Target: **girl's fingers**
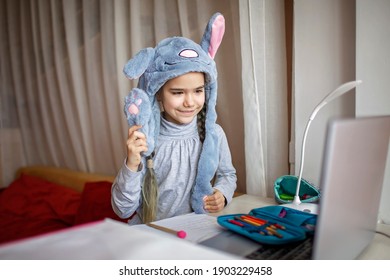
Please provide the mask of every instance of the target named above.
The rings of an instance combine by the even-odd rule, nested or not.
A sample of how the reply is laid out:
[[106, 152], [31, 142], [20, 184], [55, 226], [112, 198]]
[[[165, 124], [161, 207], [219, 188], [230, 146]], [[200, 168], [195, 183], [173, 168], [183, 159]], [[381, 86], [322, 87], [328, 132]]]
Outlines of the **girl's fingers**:
[[132, 137], [130, 136], [133, 135], [134, 132], [141, 128], [140, 126], [135, 126], [137, 125], [130, 127], [128, 130], [128, 138]]
[[148, 150], [146, 137], [144, 133], [143, 133], [138, 130], [143, 126], [135, 125], [128, 129], [128, 138], [126, 142], [127, 150], [127, 166], [132, 170], [137, 170], [139, 165], [141, 162], [141, 154], [142, 152], [146, 152]]
[[139, 139], [143, 139], [146, 140], [146, 135], [138, 130], [143, 126], [133, 126], [129, 128], [128, 133], [128, 140], [133, 141], [135, 141]]
[[223, 195], [220, 191], [216, 190], [215, 190], [214, 194], [205, 197], [204, 200], [204, 207], [207, 211], [212, 212], [217, 212], [223, 209], [225, 204], [224, 202], [225, 200]]

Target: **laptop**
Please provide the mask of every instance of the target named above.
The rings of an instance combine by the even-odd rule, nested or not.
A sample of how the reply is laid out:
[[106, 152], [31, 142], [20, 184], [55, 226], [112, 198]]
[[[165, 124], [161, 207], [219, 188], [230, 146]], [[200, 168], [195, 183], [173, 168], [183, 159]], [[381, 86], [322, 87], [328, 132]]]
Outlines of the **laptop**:
[[349, 119], [336, 119], [328, 123], [323, 158], [320, 182], [321, 195], [317, 225], [314, 235], [301, 242], [280, 246], [275, 246], [260, 244], [240, 235], [228, 230], [202, 242], [200, 244], [234, 254], [241, 257], [251, 259], [356, 259], [366, 247], [370, 244], [374, 237], [377, 225], [378, 214], [390, 137], [390, 115], [388, 116], [364, 117]]

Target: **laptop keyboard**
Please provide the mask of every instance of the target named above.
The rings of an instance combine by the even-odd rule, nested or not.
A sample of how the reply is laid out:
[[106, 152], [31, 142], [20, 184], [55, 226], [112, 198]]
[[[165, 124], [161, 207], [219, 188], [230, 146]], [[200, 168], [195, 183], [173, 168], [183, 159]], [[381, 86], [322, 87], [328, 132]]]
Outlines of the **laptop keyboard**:
[[255, 251], [245, 256], [247, 259], [258, 260], [306, 260], [311, 259], [312, 254], [313, 242], [313, 236], [310, 236], [304, 240], [300, 242], [295, 243], [282, 246], [263, 245]]

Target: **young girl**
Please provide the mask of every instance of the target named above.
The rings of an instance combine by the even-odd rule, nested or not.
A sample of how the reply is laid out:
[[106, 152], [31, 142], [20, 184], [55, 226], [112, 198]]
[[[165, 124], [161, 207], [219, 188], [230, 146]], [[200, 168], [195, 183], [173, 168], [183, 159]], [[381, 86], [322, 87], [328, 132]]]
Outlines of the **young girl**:
[[174, 37], [163, 40], [155, 47], [142, 50], [125, 65], [124, 72], [131, 79], [139, 78], [138, 86], [131, 91], [125, 102], [125, 111], [129, 124], [127, 147], [127, 157], [112, 186], [112, 206], [117, 215], [122, 218], [129, 218], [129, 224], [145, 223], [192, 212], [201, 213], [221, 211], [231, 200], [236, 187], [236, 171], [232, 164], [230, 151], [224, 130], [216, 123], [215, 107], [217, 91], [217, 73], [215, 63], [213, 59], [222, 39], [224, 30], [224, 20], [222, 15], [217, 13], [210, 20], [200, 45], [182, 37]]

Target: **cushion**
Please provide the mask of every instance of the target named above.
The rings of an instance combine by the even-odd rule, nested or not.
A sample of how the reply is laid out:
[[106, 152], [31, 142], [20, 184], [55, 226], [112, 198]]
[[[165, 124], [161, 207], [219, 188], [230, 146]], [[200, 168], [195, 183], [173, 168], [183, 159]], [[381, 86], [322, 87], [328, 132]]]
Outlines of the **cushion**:
[[97, 221], [107, 218], [109, 218], [123, 222], [127, 222], [127, 220], [119, 218], [115, 213], [112, 208], [111, 203], [111, 190], [112, 182], [104, 181], [97, 182], [88, 182], [84, 185], [84, 189], [81, 198], [80, 206], [76, 217], [75, 224], [80, 224]]
[[73, 226], [80, 203], [81, 194], [76, 191], [60, 185], [52, 183], [34, 176], [22, 174], [21, 176], [9, 185], [9, 187], [2, 191], [0, 195], [0, 243], [36, 235]]

